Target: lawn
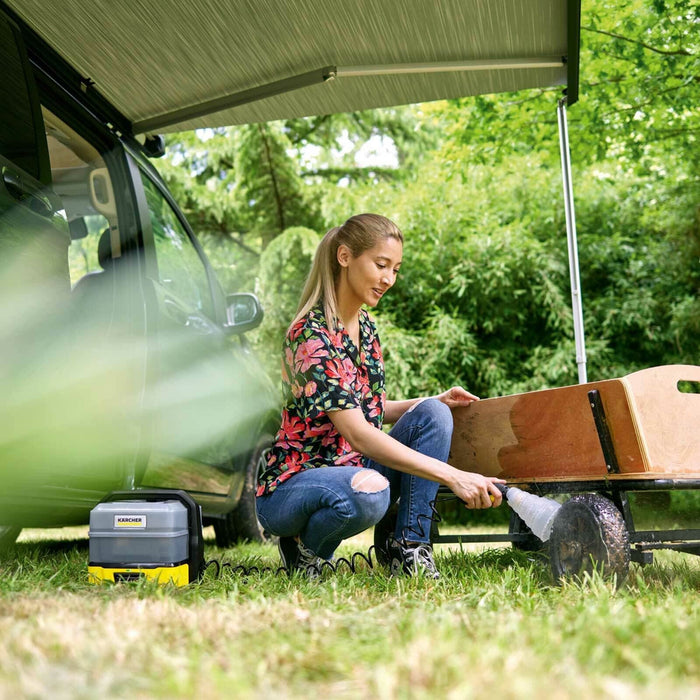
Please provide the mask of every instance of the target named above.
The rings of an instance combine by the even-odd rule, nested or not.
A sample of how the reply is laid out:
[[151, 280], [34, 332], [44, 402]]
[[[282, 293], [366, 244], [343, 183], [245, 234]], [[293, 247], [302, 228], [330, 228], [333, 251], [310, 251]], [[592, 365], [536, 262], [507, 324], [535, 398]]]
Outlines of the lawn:
[[[51, 698], [114, 697], [367, 698], [579, 698], [593, 695], [615, 698], [700, 698], [700, 559], [665, 552], [650, 567], [633, 566], [626, 586], [620, 590], [596, 577], [558, 588], [551, 585], [546, 562], [507, 548], [440, 548], [436, 559], [443, 575], [439, 581], [390, 577], [380, 569], [330, 574], [317, 581], [266, 573], [243, 576], [225, 568], [217, 579], [211, 570], [201, 583], [182, 588], [142, 583], [96, 586], [88, 583], [86, 528], [61, 531], [24, 531], [14, 553], [0, 560], [0, 697]], [[208, 538], [206, 557], [275, 568], [279, 561], [272, 545], [247, 545], [219, 551]], [[367, 534], [346, 545], [345, 553], [370, 546]]]

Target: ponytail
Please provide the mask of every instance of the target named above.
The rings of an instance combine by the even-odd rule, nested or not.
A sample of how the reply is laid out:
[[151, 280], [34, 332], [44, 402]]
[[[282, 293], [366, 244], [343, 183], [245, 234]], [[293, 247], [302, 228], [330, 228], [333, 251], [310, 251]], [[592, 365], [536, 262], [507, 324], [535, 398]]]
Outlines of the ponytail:
[[304, 286], [297, 311], [290, 328], [294, 325], [323, 299], [324, 313], [329, 330], [336, 326], [337, 310], [335, 287], [335, 281], [339, 264], [337, 260], [337, 251], [339, 245], [336, 240], [341, 227], [333, 227], [323, 237], [316, 250], [311, 269]]
[[376, 245], [380, 239], [394, 238], [403, 243], [403, 235], [396, 225], [385, 217], [375, 214], [361, 214], [349, 218], [342, 226], [331, 228], [323, 237], [316, 251], [310, 272], [306, 281], [295, 317], [290, 325], [290, 329], [322, 300], [327, 327], [332, 331], [337, 325], [337, 309], [336, 286], [340, 271], [337, 255], [338, 248], [342, 244], [347, 246], [354, 258]]

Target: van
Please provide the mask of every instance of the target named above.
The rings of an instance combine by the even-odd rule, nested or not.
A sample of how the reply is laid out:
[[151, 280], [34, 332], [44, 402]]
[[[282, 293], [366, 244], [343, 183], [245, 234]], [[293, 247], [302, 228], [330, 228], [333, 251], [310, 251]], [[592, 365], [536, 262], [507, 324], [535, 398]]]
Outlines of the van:
[[0, 242], [0, 370], [4, 387], [0, 411], [0, 546], [11, 546], [23, 527], [52, 527], [87, 523], [90, 510], [111, 490], [143, 487], [185, 489], [202, 505], [205, 522], [213, 524], [218, 545], [227, 546], [242, 538], [259, 540], [264, 536], [255, 517], [254, 484], [279, 421], [276, 395], [245, 335], [262, 321], [263, 312], [254, 294], [223, 290], [192, 229], [150, 159], [163, 145], [156, 138], [140, 142], [103, 117], [70, 84], [74, 72], [56, 55], [45, 56], [45, 71], [28, 54], [19, 22], [0, 9]]

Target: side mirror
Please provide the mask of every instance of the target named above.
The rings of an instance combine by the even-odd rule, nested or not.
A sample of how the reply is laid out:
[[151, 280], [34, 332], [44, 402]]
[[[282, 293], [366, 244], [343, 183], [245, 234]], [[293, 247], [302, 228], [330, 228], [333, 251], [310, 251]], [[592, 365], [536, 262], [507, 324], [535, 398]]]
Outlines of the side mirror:
[[226, 296], [227, 307], [226, 311], [227, 315], [227, 321], [225, 327], [228, 331], [234, 334], [240, 334], [251, 330], [259, 326], [263, 319], [264, 315], [263, 309], [256, 295], [249, 293], [235, 293]]
[[146, 138], [141, 148], [144, 154], [150, 158], [162, 158], [165, 154], [166, 150], [164, 137], [161, 135], [148, 135]]

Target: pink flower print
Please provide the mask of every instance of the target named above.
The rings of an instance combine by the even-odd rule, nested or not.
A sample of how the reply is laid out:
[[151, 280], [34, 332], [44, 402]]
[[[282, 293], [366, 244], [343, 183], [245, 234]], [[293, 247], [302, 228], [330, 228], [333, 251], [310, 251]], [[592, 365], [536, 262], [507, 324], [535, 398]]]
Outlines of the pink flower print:
[[306, 397], [310, 397], [316, 393], [317, 389], [317, 384], [313, 381], [308, 381], [304, 387], [303, 393]]
[[289, 335], [291, 341], [295, 341], [300, 334], [305, 324], [305, 318], [301, 318], [290, 330]]
[[327, 434], [333, 430], [333, 425], [331, 421], [317, 425], [310, 425], [308, 431], [308, 435], [315, 437]]
[[335, 427], [331, 424], [327, 433], [322, 439], [321, 444], [323, 448], [336, 443], [339, 434]]
[[354, 378], [354, 366], [351, 360], [348, 358], [342, 361], [336, 358], [328, 361], [325, 366], [325, 373], [329, 378], [338, 380], [341, 386], [348, 387], [352, 385]]
[[286, 411], [283, 414], [283, 421], [279, 433], [279, 445], [285, 448], [293, 447], [299, 449], [303, 449], [303, 444], [301, 438], [304, 432], [305, 426], [304, 422], [297, 416], [291, 416], [291, 418]]
[[381, 407], [382, 402], [379, 396], [374, 396], [369, 405], [369, 412], [367, 417], [375, 417], [381, 415], [382, 405]]
[[295, 353], [295, 368], [297, 372], [304, 372], [323, 358], [325, 351], [325, 346], [322, 340], [315, 338], [311, 338], [298, 346]]
[[345, 383], [350, 384], [354, 381], [356, 373], [356, 369], [352, 359], [345, 357], [342, 362], [342, 365], [344, 373], [343, 378], [342, 378]]
[[342, 436], [339, 441], [339, 445], [336, 451], [337, 458], [333, 461], [336, 466], [355, 465], [359, 462], [360, 456], [358, 452], [354, 451], [350, 445]]
[[300, 470], [301, 466], [310, 459], [309, 453], [291, 451], [285, 458], [284, 463], [287, 470], [292, 469], [290, 470], [296, 471]]
[[342, 331], [338, 331], [330, 334], [331, 341], [335, 347], [342, 348], [342, 335], [343, 335]]

